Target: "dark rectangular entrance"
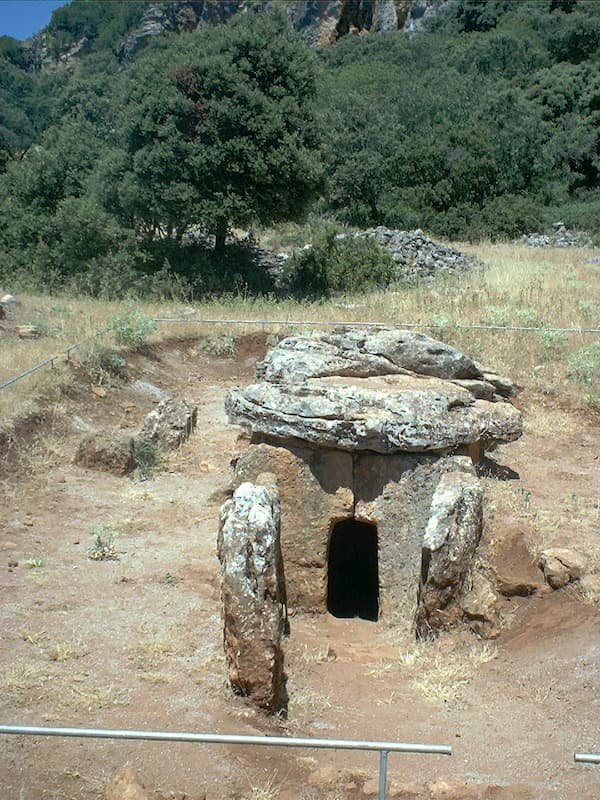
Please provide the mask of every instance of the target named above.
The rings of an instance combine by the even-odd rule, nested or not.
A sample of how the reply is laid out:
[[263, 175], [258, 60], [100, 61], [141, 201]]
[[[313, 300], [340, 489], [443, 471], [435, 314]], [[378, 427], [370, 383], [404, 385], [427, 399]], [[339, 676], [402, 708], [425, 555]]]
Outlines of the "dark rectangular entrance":
[[329, 545], [327, 609], [333, 616], [343, 618], [357, 617], [377, 622], [379, 612], [379, 586], [377, 529], [375, 525], [358, 522], [353, 519], [338, 522], [332, 529]]

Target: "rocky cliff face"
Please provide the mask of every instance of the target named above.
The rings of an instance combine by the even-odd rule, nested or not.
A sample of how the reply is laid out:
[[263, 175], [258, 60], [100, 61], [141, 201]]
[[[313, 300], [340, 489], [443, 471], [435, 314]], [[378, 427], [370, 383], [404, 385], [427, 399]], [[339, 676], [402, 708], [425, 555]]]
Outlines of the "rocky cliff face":
[[[118, 58], [124, 65], [134, 60], [137, 53], [151, 37], [169, 33], [193, 32], [202, 26], [224, 23], [236, 15], [258, 6], [267, 11], [284, 7], [293, 25], [309, 46], [330, 47], [343, 36], [391, 32], [401, 30], [412, 32], [418, 30], [425, 19], [443, 11], [449, 0], [284, 0], [215, 0], [164, 0], [149, 3], [141, 21], [126, 35], [117, 51]], [[74, 69], [81, 58], [90, 50], [93, 42], [84, 37], [57, 55], [53, 50], [51, 35], [45, 30], [25, 42], [24, 46], [30, 71]]]
[[[417, 29], [425, 18], [435, 13], [444, 6], [443, 0], [289, 0], [284, 5], [294, 27], [310, 45], [324, 47], [331, 46], [344, 35]], [[150, 37], [169, 32], [187, 32], [195, 30], [203, 25], [221, 23], [257, 5], [256, 0], [190, 0], [185, 2], [152, 2], [140, 23], [124, 40], [119, 51], [119, 58], [124, 63], [131, 61], [137, 52]], [[281, 5], [273, 0], [258, 0], [266, 11]]]

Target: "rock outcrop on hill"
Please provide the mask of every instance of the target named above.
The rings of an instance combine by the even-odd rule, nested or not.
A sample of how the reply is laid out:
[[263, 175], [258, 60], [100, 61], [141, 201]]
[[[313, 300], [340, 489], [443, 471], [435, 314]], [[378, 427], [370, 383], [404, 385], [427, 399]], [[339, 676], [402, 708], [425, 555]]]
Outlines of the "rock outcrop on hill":
[[213, 0], [188, 0], [184, 2], [152, 2], [139, 25], [126, 36], [119, 50], [119, 57], [122, 62], [131, 61], [139, 50], [150, 37], [171, 32], [179, 33], [192, 31], [204, 25], [225, 23], [238, 13], [245, 13], [258, 5], [268, 11], [276, 7], [285, 9], [294, 27], [309, 45], [324, 47], [331, 46], [341, 37], [351, 34], [381, 33], [402, 30], [414, 30], [420, 26], [425, 18], [437, 12], [441, 3], [429, 0], [289, 0], [282, 4], [273, 0], [228, 0], [224, 3]]

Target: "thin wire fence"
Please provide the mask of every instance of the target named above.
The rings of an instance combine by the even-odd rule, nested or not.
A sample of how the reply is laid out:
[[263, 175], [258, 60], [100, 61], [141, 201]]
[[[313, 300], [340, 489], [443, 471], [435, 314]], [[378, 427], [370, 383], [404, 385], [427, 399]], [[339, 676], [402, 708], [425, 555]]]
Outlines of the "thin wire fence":
[[[305, 327], [339, 327], [386, 328], [390, 326], [401, 329], [443, 330], [447, 332], [454, 330], [467, 330], [528, 333], [541, 333], [556, 332], [585, 335], [590, 334], [600, 335], [600, 328], [572, 327], [546, 327], [514, 326], [452, 323], [445, 324], [433, 323], [415, 323], [409, 322], [395, 323], [383, 322], [292, 320], [248, 319], [216, 319], [157, 317], [152, 320], [156, 323], [176, 323], [206, 325], [252, 325], [259, 326], [264, 330], [267, 326], [292, 328]], [[34, 366], [0, 384], [0, 390], [5, 389], [49, 365], [54, 368], [56, 362], [63, 358], [68, 361], [72, 352], [82, 347], [90, 341], [108, 332], [107, 327], [80, 342], [72, 345], [55, 355], [51, 356]]]

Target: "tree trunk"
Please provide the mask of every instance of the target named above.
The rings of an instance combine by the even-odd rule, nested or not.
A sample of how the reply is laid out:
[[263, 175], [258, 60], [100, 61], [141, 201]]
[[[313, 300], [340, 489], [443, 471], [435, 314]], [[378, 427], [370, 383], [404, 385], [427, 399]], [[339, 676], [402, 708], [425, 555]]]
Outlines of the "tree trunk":
[[223, 253], [225, 249], [225, 244], [227, 232], [227, 224], [223, 222], [218, 224], [215, 234], [215, 249], [214, 247], [216, 253]]

